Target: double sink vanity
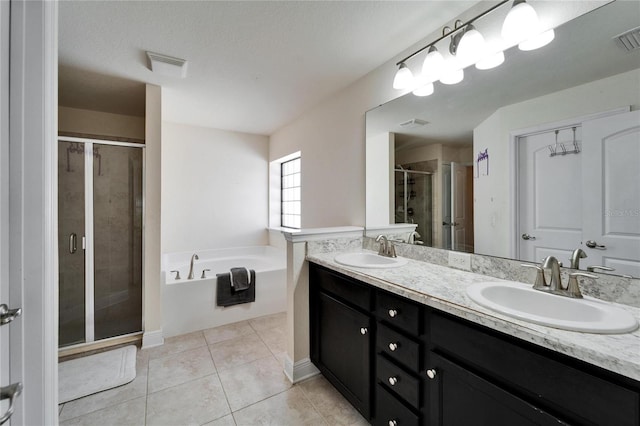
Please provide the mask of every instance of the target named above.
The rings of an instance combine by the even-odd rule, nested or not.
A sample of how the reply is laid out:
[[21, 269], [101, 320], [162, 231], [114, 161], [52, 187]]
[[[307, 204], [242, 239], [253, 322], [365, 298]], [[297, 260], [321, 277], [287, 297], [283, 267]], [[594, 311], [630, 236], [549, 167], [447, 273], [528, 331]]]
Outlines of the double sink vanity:
[[570, 298], [532, 289], [533, 285], [499, 279], [407, 258], [381, 256], [373, 251], [364, 250], [356, 252], [309, 253], [310, 319], [310, 359], [328, 379], [368, 421], [375, 425], [518, 425], [533, 424], [640, 425], [640, 332], [637, 328], [640, 308], [589, 298]]

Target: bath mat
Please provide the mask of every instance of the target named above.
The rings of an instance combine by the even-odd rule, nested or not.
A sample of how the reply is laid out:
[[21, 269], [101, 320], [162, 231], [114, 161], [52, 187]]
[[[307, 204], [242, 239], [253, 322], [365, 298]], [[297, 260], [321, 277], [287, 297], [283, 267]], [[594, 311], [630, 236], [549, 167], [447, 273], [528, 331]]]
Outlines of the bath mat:
[[136, 347], [133, 345], [59, 363], [59, 403], [63, 403], [125, 384], [131, 382], [136, 376]]

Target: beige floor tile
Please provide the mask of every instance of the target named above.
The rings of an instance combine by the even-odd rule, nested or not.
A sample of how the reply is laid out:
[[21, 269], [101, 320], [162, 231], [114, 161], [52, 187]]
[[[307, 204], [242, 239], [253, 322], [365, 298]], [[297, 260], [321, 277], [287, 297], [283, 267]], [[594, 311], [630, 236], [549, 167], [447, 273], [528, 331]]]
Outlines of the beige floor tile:
[[65, 426], [71, 425], [78, 426], [111, 426], [115, 425], [122, 426], [126, 426], [145, 425], [145, 414], [146, 398], [142, 397], [116, 405], [59, 423]]
[[251, 334], [255, 333], [248, 321], [243, 321], [209, 329], [203, 331], [204, 336], [208, 344], [212, 344], [242, 336], [247, 334]]
[[59, 420], [63, 421], [77, 417], [128, 401], [147, 395], [147, 370], [143, 368], [143, 371], [138, 373], [133, 381], [127, 384], [65, 403], [63, 408], [59, 415]]
[[367, 425], [369, 424], [351, 404], [322, 376], [316, 376], [297, 385], [303, 390], [305, 394], [312, 404], [329, 425]]
[[274, 328], [286, 328], [286, 312], [269, 315], [249, 320], [251, 326], [254, 330], [259, 331]]
[[291, 384], [284, 374], [282, 366], [278, 362], [272, 355], [267, 357], [251, 362], [235, 368], [220, 371], [219, 375], [232, 411], [236, 411], [240, 409], [284, 391], [291, 387]]
[[211, 356], [207, 346], [156, 359], [151, 359], [149, 363], [148, 384], [148, 392], [152, 393], [199, 378], [210, 375], [216, 372]]
[[146, 421], [147, 426], [164, 425], [168, 426], [181, 425], [201, 425], [231, 413], [221, 384], [217, 374], [209, 376], [160, 391], [149, 395], [147, 402], [147, 414]]
[[196, 348], [206, 346], [207, 344], [203, 334], [200, 330], [196, 332], [172, 337], [166, 339], [163, 345], [141, 351], [147, 353], [142, 355], [147, 356], [151, 360], [175, 354]]
[[294, 387], [284, 392], [233, 413], [234, 418], [238, 426], [256, 425], [275, 425], [279, 426], [292, 425], [321, 425], [326, 423], [324, 421], [308, 400], [301, 389]]
[[271, 353], [267, 347], [256, 334], [250, 334], [233, 339], [213, 344], [209, 348], [217, 370], [220, 372], [226, 369], [233, 368], [252, 361], [269, 356]]
[[263, 330], [257, 332], [260, 337], [274, 355], [278, 353], [287, 352], [287, 343], [285, 329], [281, 327], [276, 327], [278, 328], [274, 328]]
[[236, 426], [236, 424], [234, 420], [232, 415], [231, 414], [218, 419], [204, 425], [205, 426]]

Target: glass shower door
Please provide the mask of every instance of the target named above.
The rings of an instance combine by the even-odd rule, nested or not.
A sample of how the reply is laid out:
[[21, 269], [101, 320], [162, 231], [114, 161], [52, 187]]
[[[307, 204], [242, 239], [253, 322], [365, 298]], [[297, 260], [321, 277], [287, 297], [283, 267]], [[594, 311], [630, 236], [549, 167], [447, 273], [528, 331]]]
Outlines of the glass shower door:
[[142, 331], [142, 244], [143, 192], [142, 149], [122, 146], [108, 145], [93, 143], [93, 225], [94, 309], [94, 334], [96, 340]]
[[58, 147], [58, 189], [59, 269], [59, 346], [66, 346], [85, 342], [85, 295], [85, 255], [82, 244], [85, 233], [85, 173], [84, 144], [69, 142], [59, 142]]

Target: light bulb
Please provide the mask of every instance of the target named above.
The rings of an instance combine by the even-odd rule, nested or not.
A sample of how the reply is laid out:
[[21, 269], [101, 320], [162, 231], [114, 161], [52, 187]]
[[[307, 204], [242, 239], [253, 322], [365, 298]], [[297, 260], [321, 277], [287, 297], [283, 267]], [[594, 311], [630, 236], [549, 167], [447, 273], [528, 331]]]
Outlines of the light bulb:
[[519, 49], [523, 51], [529, 51], [537, 49], [547, 45], [555, 38], [555, 33], [553, 29], [550, 29], [522, 42], [518, 44]]
[[516, 1], [504, 20], [501, 33], [503, 39], [511, 44], [516, 44], [533, 36], [538, 30], [538, 17], [535, 9], [524, 1], [520, 2]]
[[422, 69], [422, 77], [425, 82], [433, 82], [439, 80], [443, 72], [445, 61], [442, 55], [435, 46], [431, 46], [428, 53], [425, 58]]
[[399, 68], [394, 78], [393, 85], [393, 89], [405, 89], [410, 88], [413, 84], [413, 75], [410, 69], [403, 63], [401, 63]]
[[415, 96], [424, 97], [424, 96], [428, 96], [434, 93], [434, 86], [432, 82], [430, 82], [416, 89], [412, 92]]
[[465, 30], [463, 35], [456, 50], [456, 56], [458, 59], [464, 66], [473, 64], [481, 58], [486, 48], [485, 44], [485, 40], [481, 33], [473, 27], [470, 23]]
[[504, 62], [505, 58], [503, 51], [498, 51], [498, 52], [491, 54], [480, 60], [475, 64], [476, 68], [480, 70], [486, 70], [494, 68], [500, 65]]

